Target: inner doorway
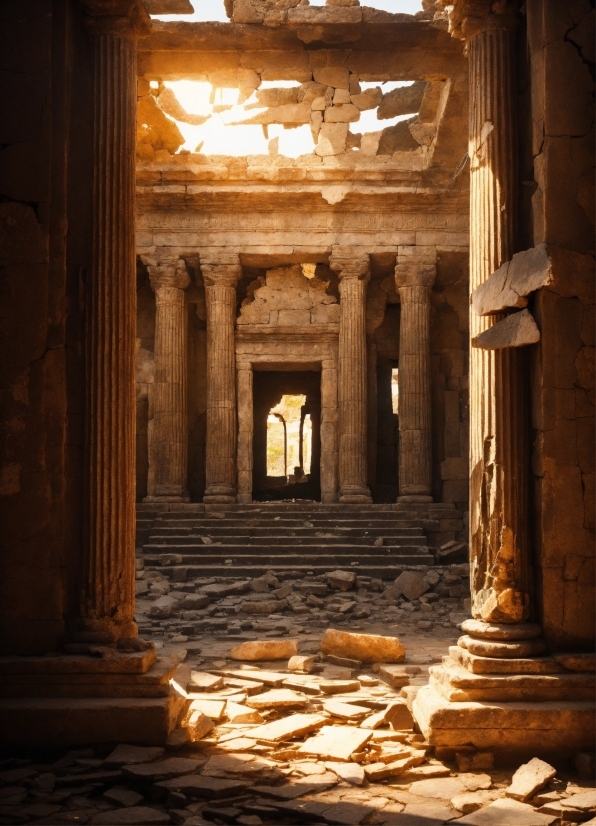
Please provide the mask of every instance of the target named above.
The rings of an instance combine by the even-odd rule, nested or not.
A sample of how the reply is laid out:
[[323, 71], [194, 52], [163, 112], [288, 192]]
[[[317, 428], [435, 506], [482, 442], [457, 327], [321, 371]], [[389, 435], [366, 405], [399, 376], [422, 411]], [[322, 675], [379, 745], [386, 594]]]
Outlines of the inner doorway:
[[253, 434], [253, 501], [270, 501], [286, 499], [304, 499], [320, 501], [320, 455], [321, 451], [320, 432], [321, 402], [320, 373], [313, 371], [255, 371], [253, 382], [254, 429]]

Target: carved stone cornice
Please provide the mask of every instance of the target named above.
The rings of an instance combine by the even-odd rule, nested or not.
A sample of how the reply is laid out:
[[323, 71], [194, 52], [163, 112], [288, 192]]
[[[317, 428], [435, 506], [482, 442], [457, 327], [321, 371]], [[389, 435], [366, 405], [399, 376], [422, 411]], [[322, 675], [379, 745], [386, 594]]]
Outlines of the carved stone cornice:
[[354, 278], [361, 280], [368, 281], [370, 277], [370, 257], [359, 248], [343, 247], [334, 247], [329, 260], [329, 265], [332, 270], [337, 273], [340, 280], [345, 279]]
[[520, 5], [519, 0], [439, 0], [438, 4], [447, 11], [449, 23], [449, 32], [453, 37], [463, 40], [468, 41], [480, 33], [497, 30], [512, 30], [517, 28]]
[[97, 36], [106, 34], [110, 34], [131, 39], [135, 39], [150, 35], [152, 26], [151, 19], [144, 6], [140, 0], [81, 0], [83, 8], [86, 12], [85, 25], [90, 34]]
[[190, 283], [190, 278], [187, 270], [185, 261], [177, 256], [158, 257], [146, 255], [140, 258], [147, 267], [152, 288], [155, 291], [162, 287], [175, 288], [182, 290], [186, 289]]

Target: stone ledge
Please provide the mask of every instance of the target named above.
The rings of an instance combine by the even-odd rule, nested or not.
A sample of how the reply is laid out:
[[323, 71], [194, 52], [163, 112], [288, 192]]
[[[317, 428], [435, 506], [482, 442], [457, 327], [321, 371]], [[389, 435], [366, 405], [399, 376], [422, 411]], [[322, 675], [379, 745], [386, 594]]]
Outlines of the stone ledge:
[[123, 743], [143, 745], [165, 745], [168, 736], [175, 728], [186, 706], [186, 700], [180, 695], [171, 693], [167, 698], [52, 698], [0, 699], [0, 743], [4, 746], [60, 748], [105, 743]]

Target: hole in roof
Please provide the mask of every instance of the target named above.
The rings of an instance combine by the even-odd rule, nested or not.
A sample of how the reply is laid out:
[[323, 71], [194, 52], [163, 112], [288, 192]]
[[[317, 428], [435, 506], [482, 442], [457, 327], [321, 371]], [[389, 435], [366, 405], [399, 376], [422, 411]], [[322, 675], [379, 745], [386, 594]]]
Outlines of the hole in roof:
[[[194, 13], [190, 14], [151, 15], [152, 19], [164, 21], [209, 22], [230, 22], [225, 11], [223, 0], [193, 0]], [[392, 13], [413, 14], [423, 10], [421, 0], [361, 0], [361, 5]], [[326, 6], [325, 0], [310, 0], [309, 5], [314, 6]]]

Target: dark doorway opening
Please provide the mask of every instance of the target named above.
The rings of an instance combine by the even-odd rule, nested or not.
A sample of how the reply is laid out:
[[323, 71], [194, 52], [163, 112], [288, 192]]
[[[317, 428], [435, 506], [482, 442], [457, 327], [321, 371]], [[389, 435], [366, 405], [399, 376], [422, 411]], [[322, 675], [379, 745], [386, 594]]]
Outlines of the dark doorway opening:
[[321, 407], [320, 372], [310, 371], [277, 371], [255, 371], [253, 385], [254, 424], [253, 439], [253, 501], [265, 501], [291, 499], [304, 499], [320, 501], [320, 423]]

